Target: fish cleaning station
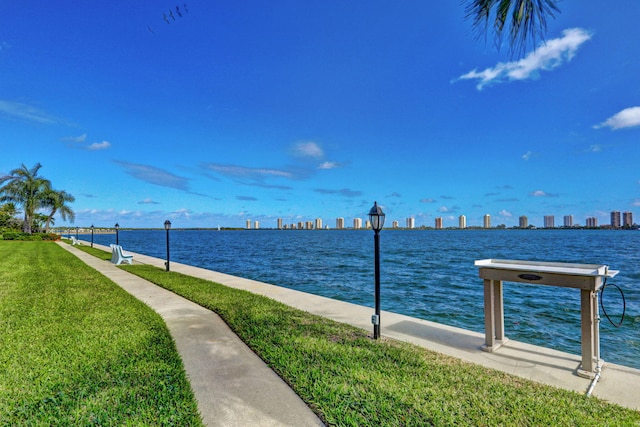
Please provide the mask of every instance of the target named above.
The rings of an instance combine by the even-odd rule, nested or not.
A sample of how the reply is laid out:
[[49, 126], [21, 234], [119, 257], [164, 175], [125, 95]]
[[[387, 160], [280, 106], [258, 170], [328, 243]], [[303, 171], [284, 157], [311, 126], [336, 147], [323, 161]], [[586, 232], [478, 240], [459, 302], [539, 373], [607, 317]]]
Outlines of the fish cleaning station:
[[547, 262], [537, 262], [513, 260], [486, 259], [474, 261], [479, 269], [479, 275], [484, 281], [485, 344], [482, 349], [488, 352], [495, 352], [509, 340], [505, 337], [504, 324], [503, 293], [503, 281], [580, 289], [581, 319], [581, 363], [576, 372], [578, 376], [593, 380], [591, 390], [599, 378], [604, 362], [600, 357], [598, 295], [608, 278], [614, 277], [619, 271], [609, 269], [607, 265], [582, 264]]

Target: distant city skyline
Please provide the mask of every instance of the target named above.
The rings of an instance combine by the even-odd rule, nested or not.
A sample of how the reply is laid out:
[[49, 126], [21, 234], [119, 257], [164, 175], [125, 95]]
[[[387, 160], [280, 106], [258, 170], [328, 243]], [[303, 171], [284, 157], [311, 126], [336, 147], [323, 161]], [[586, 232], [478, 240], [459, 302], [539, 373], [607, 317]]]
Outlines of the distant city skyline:
[[[544, 215], [541, 226], [531, 222], [528, 216], [519, 216], [518, 228], [527, 228], [531, 227], [542, 228], [575, 227], [599, 227], [597, 218], [591, 217], [586, 218], [583, 224], [574, 221], [574, 215], [563, 215], [563, 222], [561, 226], [555, 224], [555, 215]], [[457, 219], [457, 225], [445, 225], [442, 217], [436, 217], [433, 224], [420, 224], [416, 225], [413, 217], [404, 218], [405, 228], [411, 229], [425, 227], [437, 229], [450, 228], [491, 228], [506, 227], [506, 224], [492, 224], [490, 215], [484, 214], [482, 226], [469, 226], [465, 215], [460, 215]], [[322, 218], [317, 217], [313, 220], [309, 220], [287, 223], [284, 218], [277, 218], [275, 227], [265, 224], [266, 228], [289, 229], [315, 229], [332, 228], [328, 226], [324, 227]], [[629, 227], [634, 225], [632, 211], [611, 211], [609, 214], [610, 222], [599, 226], [610, 226], [614, 228]], [[371, 224], [368, 219], [364, 218], [364, 226], [362, 217], [353, 217], [352, 226], [346, 226], [345, 217], [337, 217], [335, 221], [335, 228], [340, 229], [351, 228], [355, 229], [370, 228]], [[400, 228], [400, 220], [385, 221], [385, 228]], [[252, 227], [252, 220], [247, 219], [245, 229], [259, 228], [258, 221]], [[517, 226], [508, 226], [512, 228]]]

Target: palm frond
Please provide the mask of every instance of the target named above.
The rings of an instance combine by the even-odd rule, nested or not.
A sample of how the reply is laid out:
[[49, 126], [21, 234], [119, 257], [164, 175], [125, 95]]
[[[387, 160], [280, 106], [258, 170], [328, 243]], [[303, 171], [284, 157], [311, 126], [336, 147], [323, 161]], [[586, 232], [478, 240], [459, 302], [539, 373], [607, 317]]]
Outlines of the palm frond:
[[485, 40], [489, 31], [489, 26], [491, 22], [495, 44], [499, 50], [503, 44], [503, 38], [506, 32], [509, 37], [509, 47], [511, 54], [523, 55], [529, 47], [535, 48], [539, 40], [544, 40], [547, 29], [547, 17], [554, 18], [560, 11], [557, 4], [560, 0], [466, 0], [465, 17], [473, 21], [473, 26], [477, 37], [484, 36]]

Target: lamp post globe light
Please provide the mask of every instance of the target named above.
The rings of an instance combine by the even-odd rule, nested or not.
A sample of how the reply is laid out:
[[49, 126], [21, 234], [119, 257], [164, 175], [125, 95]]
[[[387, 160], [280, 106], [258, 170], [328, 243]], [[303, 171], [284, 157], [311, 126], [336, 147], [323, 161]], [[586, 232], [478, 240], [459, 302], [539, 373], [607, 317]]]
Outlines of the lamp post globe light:
[[164, 223], [164, 227], [166, 231], [166, 262], [165, 264], [167, 273], [169, 270], [170, 272], [170, 260], [169, 239], [169, 231], [171, 228], [171, 222], [167, 219]]
[[379, 243], [379, 232], [383, 227], [385, 219], [385, 215], [380, 207], [375, 202], [369, 213], [369, 219], [374, 232], [375, 260], [375, 288], [374, 292], [375, 304], [375, 313], [372, 317], [373, 328], [373, 338], [377, 340], [380, 336], [380, 266]]
[[91, 231], [91, 246], [93, 249], [94, 241], [94, 226], [93, 223], [90, 227]]
[[119, 224], [117, 223], [115, 224], [116, 240], [116, 245], [119, 245]]

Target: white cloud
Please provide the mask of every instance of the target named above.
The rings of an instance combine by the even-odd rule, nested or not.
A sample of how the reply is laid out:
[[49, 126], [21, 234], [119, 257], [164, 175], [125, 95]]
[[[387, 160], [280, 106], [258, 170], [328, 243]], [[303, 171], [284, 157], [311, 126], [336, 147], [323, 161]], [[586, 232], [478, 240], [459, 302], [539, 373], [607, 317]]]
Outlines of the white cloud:
[[325, 170], [337, 168], [339, 167], [339, 164], [337, 162], [325, 161], [326, 162], [322, 162], [318, 167], [319, 169], [323, 169]]
[[522, 159], [526, 161], [530, 159], [533, 155], [533, 152], [529, 151], [527, 151], [523, 156], [522, 154]]
[[209, 163], [204, 165], [205, 168], [216, 172], [222, 175], [238, 178], [245, 178], [259, 180], [269, 177], [275, 177], [292, 178], [293, 174], [287, 171], [275, 169], [263, 168], [254, 168], [235, 165], [229, 165]]
[[598, 152], [602, 151], [602, 147], [598, 144], [593, 144], [589, 147], [588, 151], [591, 152]]
[[192, 211], [188, 209], [184, 208], [183, 208], [176, 210], [172, 216], [175, 217], [183, 217], [188, 218], [192, 215]]
[[112, 145], [107, 141], [103, 141], [101, 142], [95, 142], [87, 146], [86, 149], [91, 151], [107, 149]]
[[137, 203], [140, 204], [159, 204], [159, 202], [157, 202], [150, 198], [145, 198], [145, 199]]
[[506, 63], [499, 63], [495, 66], [481, 71], [473, 70], [461, 76], [457, 80], [477, 79], [479, 81], [476, 87], [479, 91], [486, 85], [507, 81], [522, 80], [537, 77], [540, 70], [552, 70], [571, 60], [580, 46], [591, 38], [591, 34], [585, 30], [578, 28], [573, 28], [562, 31], [562, 37], [546, 41], [535, 50], [520, 60]]
[[537, 197], [555, 197], [559, 196], [557, 194], [549, 193], [546, 192], [541, 190], [536, 190], [532, 192], [531, 191], [530, 196]]
[[86, 133], [81, 135], [77, 136], [64, 137], [60, 139], [65, 142], [78, 143], [83, 143], [86, 141], [87, 135]]
[[506, 210], [502, 210], [499, 212], [499, 216], [504, 217], [505, 217], [509, 218], [513, 216], [512, 213]]
[[620, 111], [602, 123], [597, 125], [593, 128], [608, 127], [614, 130], [630, 127], [640, 126], [640, 107], [630, 107]]
[[17, 102], [0, 100], [0, 112], [12, 118], [16, 118], [33, 122], [44, 124], [54, 124], [58, 122], [58, 119], [38, 109], [26, 104]]
[[323, 194], [338, 194], [347, 197], [358, 197], [362, 195], [362, 192], [345, 188], [343, 189], [336, 190], [332, 189], [314, 189], [314, 191]]
[[296, 157], [302, 157], [321, 158], [325, 155], [322, 149], [317, 143], [313, 142], [303, 142], [295, 145], [293, 149], [293, 152]]
[[189, 191], [189, 186], [188, 179], [183, 177], [178, 176], [164, 170], [151, 166], [120, 161], [114, 161], [121, 165], [127, 174], [139, 180], [152, 184], [176, 189], [184, 191]]

